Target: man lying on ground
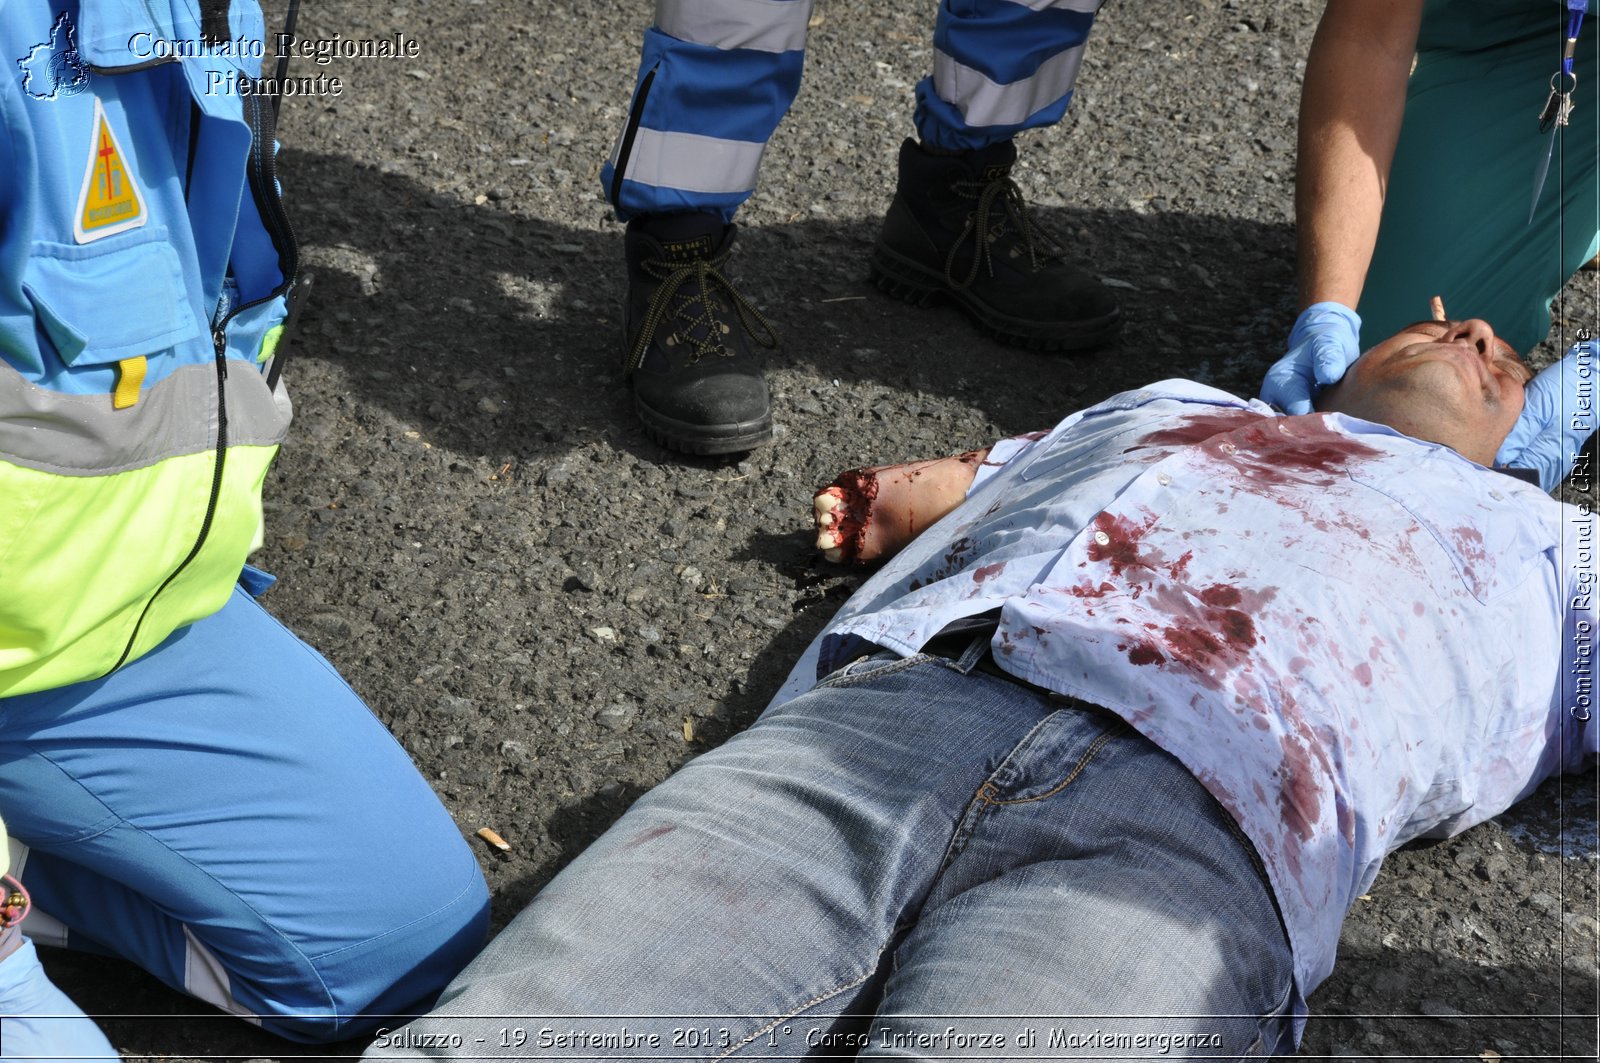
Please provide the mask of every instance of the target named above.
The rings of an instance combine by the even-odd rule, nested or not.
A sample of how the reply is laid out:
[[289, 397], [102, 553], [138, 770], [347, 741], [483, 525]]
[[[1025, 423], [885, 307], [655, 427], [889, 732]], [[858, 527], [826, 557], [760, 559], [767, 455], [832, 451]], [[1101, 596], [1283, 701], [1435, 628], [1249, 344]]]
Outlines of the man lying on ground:
[[1521, 411], [1528, 372], [1482, 321], [1418, 323], [1372, 350], [1323, 399], [1323, 412], [1289, 418], [1200, 384], [1170, 380], [1109, 399], [1039, 436], [940, 462], [846, 475], [818, 496], [819, 543], [839, 556], [894, 556], [822, 634], [812, 690], [778, 698], [756, 724], [654, 789], [554, 880], [446, 992], [435, 1014], [379, 1038], [371, 1056], [471, 1054], [513, 1015], [527, 1039], [509, 1050], [537, 1058], [721, 1058], [725, 1055], [1120, 1058], [1229, 1058], [1291, 1051], [1305, 1023], [1305, 996], [1330, 973], [1345, 910], [1372, 882], [1385, 855], [1413, 837], [1450, 835], [1497, 813], [1597, 749], [1583, 680], [1593, 618], [1593, 517], [1487, 465]]

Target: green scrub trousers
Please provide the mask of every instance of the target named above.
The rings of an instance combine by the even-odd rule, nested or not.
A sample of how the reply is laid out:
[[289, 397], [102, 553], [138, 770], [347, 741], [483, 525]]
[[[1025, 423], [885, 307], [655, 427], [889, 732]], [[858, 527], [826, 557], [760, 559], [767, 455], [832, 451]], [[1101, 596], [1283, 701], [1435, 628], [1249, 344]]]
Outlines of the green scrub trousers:
[[[1576, 54], [1577, 87], [1571, 121], [1556, 146], [1535, 216], [1529, 225], [1533, 178], [1548, 139], [1538, 132], [1538, 116], [1560, 62], [1569, 10], [1561, 0], [1428, 0], [1375, 252], [1358, 308], [1364, 350], [1394, 334], [1400, 327], [1429, 317], [1428, 298], [1440, 294], [1451, 318], [1482, 317], [1519, 352], [1526, 353], [1550, 333], [1550, 304], [1574, 272], [1600, 250], [1600, 185], [1597, 181], [1597, 137], [1600, 119], [1600, 4], [1584, 19]], [[1570, 321], [1562, 328], [1558, 346], [1571, 344], [1576, 327], [1595, 328], [1595, 322]]]

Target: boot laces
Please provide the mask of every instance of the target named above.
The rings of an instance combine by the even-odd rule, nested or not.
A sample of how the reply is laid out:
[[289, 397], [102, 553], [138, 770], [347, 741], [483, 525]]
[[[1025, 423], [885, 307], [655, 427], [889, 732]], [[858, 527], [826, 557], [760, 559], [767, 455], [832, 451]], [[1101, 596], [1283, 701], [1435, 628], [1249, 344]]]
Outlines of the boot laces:
[[691, 347], [687, 361], [691, 365], [708, 356], [732, 356], [735, 352], [721, 340], [733, 327], [722, 318], [723, 305], [716, 296], [725, 295], [741, 325], [762, 347], [775, 348], [778, 342], [775, 331], [763, 314], [722, 274], [720, 267], [729, 259], [728, 250], [716, 256], [684, 262], [649, 258], [640, 263], [644, 272], [660, 282], [647, 307], [642, 327], [628, 359], [627, 373], [637, 369], [662, 325], [671, 320], [675, 325], [668, 338], [669, 344], [688, 343]]
[[[1003, 237], [1014, 230], [1017, 239], [1028, 255], [1031, 272], [1036, 272], [1062, 253], [1059, 245], [1034, 219], [1019, 186], [1007, 174], [990, 180], [965, 179], [954, 182], [952, 187], [957, 195], [978, 201], [961, 233], [952, 245], [946, 259], [945, 279], [953, 289], [967, 288], [977, 279], [980, 266], [986, 267], [990, 277], [994, 276], [994, 247], [1001, 242]], [[974, 242], [974, 251], [964, 277], [956, 276], [958, 258], [969, 237]]]

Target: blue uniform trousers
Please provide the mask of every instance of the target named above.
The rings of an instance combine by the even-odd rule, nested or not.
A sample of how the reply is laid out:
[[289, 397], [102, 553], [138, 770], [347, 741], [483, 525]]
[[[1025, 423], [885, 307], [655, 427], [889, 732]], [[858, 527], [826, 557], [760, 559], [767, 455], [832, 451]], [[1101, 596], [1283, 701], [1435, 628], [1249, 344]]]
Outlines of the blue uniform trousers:
[[[620, 219], [642, 214], [699, 211], [718, 212], [727, 220], [754, 190], [762, 151], [795, 97], [800, 84], [811, 0], [658, 0], [656, 24], [647, 31], [630, 117], [600, 177]], [[915, 123], [923, 142], [945, 150], [979, 149], [1009, 138], [1021, 130], [1055, 124], [1066, 111], [1098, 0], [942, 0], [936, 14], [934, 71], [917, 85]]]
[[[420, 1011], [481, 946], [487, 929], [488, 891], [471, 849], [398, 743], [325, 660], [237, 588], [221, 612], [174, 633], [156, 649], [102, 679], [0, 700], [0, 808], [14, 839], [30, 847], [20, 867], [12, 863], [41, 910], [65, 925], [68, 946], [124, 956], [166, 982], [286, 1037], [311, 1042], [356, 1036], [387, 1021], [382, 1014]], [[52, 936], [30, 916], [23, 930], [46, 944]]]

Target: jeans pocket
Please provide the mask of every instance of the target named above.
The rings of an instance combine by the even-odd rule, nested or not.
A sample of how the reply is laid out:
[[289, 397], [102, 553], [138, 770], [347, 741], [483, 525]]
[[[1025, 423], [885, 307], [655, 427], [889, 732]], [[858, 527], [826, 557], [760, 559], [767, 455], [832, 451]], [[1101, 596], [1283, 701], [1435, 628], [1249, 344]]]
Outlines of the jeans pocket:
[[1257, 1019], [1257, 1036], [1240, 1058], [1267, 1058], [1295, 1053], [1291, 1012], [1295, 995], [1292, 974], [1286, 978], [1286, 984], [1277, 1006]]
[[906, 658], [893, 651], [881, 650], [875, 653], [859, 657], [842, 666], [819, 681], [813, 689], [829, 689], [851, 686], [881, 674], [907, 667], [932, 659], [927, 654], [917, 654]]

